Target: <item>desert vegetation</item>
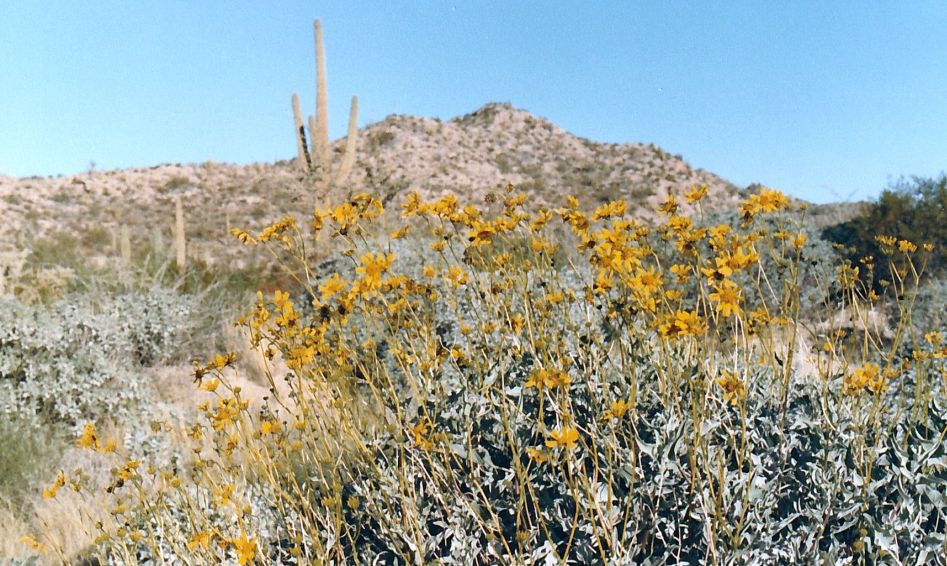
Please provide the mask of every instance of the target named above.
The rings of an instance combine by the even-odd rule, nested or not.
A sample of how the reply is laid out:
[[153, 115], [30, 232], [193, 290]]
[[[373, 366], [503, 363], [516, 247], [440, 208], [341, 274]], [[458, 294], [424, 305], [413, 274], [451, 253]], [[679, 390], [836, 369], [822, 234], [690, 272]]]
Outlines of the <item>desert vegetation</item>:
[[[661, 202], [651, 216], [635, 217], [620, 199], [586, 210], [572, 197], [553, 209], [535, 205], [512, 185], [473, 207], [450, 195], [431, 200], [409, 192], [392, 209], [366, 193], [298, 219], [289, 215], [260, 230], [232, 229], [232, 246], [268, 254], [281, 275], [280, 286], [230, 296], [245, 305], [230, 343], [189, 344], [174, 340], [205, 296], [156, 288], [83, 311], [49, 302], [42, 315], [13, 309], [3, 325], [4, 387], [19, 423], [58, 423], [60, 444], [36, 440], [46, 454], [35, 508], [65, 500], [74, 534], [66, 541], [53, 513], [21, 518], [17, 555], [51, 562], [314, 563], [741, 563], [745, 562], [924, 563], [943, 558], [947, 475], [944, 340], [942, 324], [914, 314], [936, 251], [932, 244], [881, 233], [882, 252], [870, 261], [851, 262], [817, 236], [805, 221], [806, 208], [765, 187], [751, 192], [733, 211], [703, 211], [708, 188], [696, 185]], [[190, 389], [174, 404], [127, 372], [168, 356], [200, 356], [177, 386]], [[95, 339], [70, 341], [42, 335], [78, 324]], [[75, 378], [62, 383], [48, 365], [69, 360]], [[881, 264], [893, 278], [878, 289], [872, 282]], [[70, 468], [49, 451], [69, 453]], [[123, 363], [105, 371], [95, 363]]]
[[322, 28], [316, 21], [316, 114], [304, 122], [298, 96], [291, 97], [297, 159], [276, 164], [165, 166], [129, 173], [93, 171], [70, 179], [0, 180], [7, 220], [0, 242], [0, 561], [16, 564], [607, 564], [944, 563], [947, 547], [947, 349], [944, 320], [944, 179], [913, 179], [860, 208], [814, 208], [765, 186], [738, 188], [651, 144], [602, 144], [580, 139], [509, 105], [492, 104], [449, 122], [396, 115], [359, 133], [354, 96], [345, 143], [329, 141]]

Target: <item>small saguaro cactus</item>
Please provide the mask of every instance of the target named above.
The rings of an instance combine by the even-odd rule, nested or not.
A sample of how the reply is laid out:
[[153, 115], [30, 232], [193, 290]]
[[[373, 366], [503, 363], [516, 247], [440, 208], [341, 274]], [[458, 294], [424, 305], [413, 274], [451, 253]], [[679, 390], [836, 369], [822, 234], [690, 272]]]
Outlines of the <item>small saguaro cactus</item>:
[[180, 196], [175, 197], [175, 228], [174, 230], [175, 240], [176, 262], [177, 268], [183, 270], [186, 264], [186, 244], [185, 229], [183, 213], [183, 206]]
[[128, 225], [122, 223], [121, 228], [119, 245], [120, 255], [122, 259], [126, 264], [131, 262], [131, 250], [130, 231]]
[[[305, 173], [317, 176], [316, 187], [321, 191], [343, 183], [349, 175], [354, 164], [357, 141], [357, 127], [358, 99], [356, 95], [352, 97], [347, 136], [343, 159], [334, 171], [330, 163], [330, 148], [328, 134], [328, 115], [325, 61], [321, 22], [317, 19], [314, 23], [314, 33], [316, 60], [316, 116], [308, 115], [308, 124], [304, 124], [297, 93], [292, 95], [292, 104], [298, 155], [298, 165]], [[306, 134], [306, 125], [309, 129], [308, 141]]]

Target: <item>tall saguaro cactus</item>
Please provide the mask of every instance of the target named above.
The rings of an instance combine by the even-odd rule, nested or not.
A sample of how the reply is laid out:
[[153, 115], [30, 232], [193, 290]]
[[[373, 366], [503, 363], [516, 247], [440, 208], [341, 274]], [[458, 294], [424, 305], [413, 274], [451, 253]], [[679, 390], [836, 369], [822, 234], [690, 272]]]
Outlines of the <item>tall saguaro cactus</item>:
[[[358, 102], [357, 96], [352, 97], [347, 136], [344, 153], [341, 163], [334, 170], [331, 164], [328, 131], [328, 102], [324, 47], [321, 21], [317, 19], [314, 23], [314, 33], [316, 64], [316, 116], [308, 115], [308, 124], [304, 122], [297, 93], [292, 95], [292, 105], [298, 156], [297, 163], [305, 173], [317, 175], [317, 188], [324, 190], [342, 183], [348, 178], [354, 165], [358, 131], [357, 126]], [[307, 125], [309, 132], [308, 141], [306, 133]]]

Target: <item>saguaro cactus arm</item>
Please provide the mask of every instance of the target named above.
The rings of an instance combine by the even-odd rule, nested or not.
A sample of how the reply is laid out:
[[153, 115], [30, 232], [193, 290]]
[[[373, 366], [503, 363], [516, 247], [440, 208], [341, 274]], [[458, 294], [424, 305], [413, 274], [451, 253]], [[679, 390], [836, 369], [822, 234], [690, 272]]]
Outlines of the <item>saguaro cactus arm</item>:
[[358, 131], [357, 126], [358, 104], [358, 97], [353, 95], [351, 103], [348, 130], [343, 158], [334, 180], [337, 185], [345, 181], [351, 172], [354, 162]]
[[301, 169], [308, 171], [312, 171], [312, 165], [310, 156], [307, 145], [305, 130], [302, 119], [298, 96], [294, 93], [292, 96], [292, 103], [298, 155], [298, 163]]

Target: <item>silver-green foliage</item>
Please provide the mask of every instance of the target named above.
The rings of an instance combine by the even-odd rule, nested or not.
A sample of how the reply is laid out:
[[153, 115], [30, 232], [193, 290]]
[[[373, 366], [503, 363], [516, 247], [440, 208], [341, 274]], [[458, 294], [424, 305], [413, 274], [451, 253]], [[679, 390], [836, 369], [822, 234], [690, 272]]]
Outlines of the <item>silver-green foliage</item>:
[[140, 400], [144, 392], [140, 368], [160, 361], [169, 354], [179, 334], [187, 329], [189, 313], [194, 309], [190, 299], [172, 291], [158, 288], [119, 296], [105, 301], [82, 295], [68, 297], [50, 306], [24, 304], [12, 299], [0, 300], [0, 410], [5, 415], [15, 414], [21, 417], [38, 418], [42, 421], [77, 426], [87, 420], [122, 417]]
[[[380, 433], [369, 448], [376, 457], [370, 466], [353, 468], [343, 483], [341, 496], [355, 496], [364, 504], [342, 510], [346, 523], [360, 526], [355, 544], [361, 560], [385, 562], [412, 554], [420, 561], [450, 564], [559, 563], [557, 555], [572, 564], [601, 564], [593, 516], [616, 521], [611, 535], [623, 551], [607, 558], [610, 564], [780, 564], [803, 563], [853, 564], [884, 558], [891, 564], [942, 563], [947, 553], [947, 411], [939, 388], [921, 419], [900, 407], [904, 397], [911, 397], [913, 374], [909, 372], [878, 401], [884, 406], [882, 424], [874, 426], [859, 403], [841, 393], [837, 379], [827, 385], [794, 375], [785, 409], [773, 394], [780, 376], [761, 369], [750, 372], [746, 412], [746, 452], [739, 449], [743, 433], [739, 409], [699, 386], [711, 381], [695, 364], [675, 395], [686, 409], [695, 401], [709, 402], [701, 421], [661, 400], [654, 361], [642, 350], [636, 351], [637, 376], [633, 378], [609, 362], [588, 366], [588, 359], [608, 358], [605, 319], [599, 314], [585, 341], [572, 343], [574, 380], [570, 387], [573, 416], [580, 431], [600, 439], [619, 438], [622, 442], [576, 448], [568, 465], [562, 457], [541, 465], [531, 462], [522, 449], [542, 445], [546, 438], [536, 426], [540, 395], [521, 385], [540, 364], [527, 353], [501, 356], [489, 375], [446, 367], [437, 376], [439, 392], [419, 396], [405, 381], [399, 401], [410, 413], [434, 415], [433, 428], [443, 434], [453, 458], [432, 458], [420, 448], [404, 453], [405, 436]], [[624, 397], [634, 378], [638, 392], [637, 410], [619, 421], [602, 421], [602, 400]], [[437, 308], [432, 330], [445, 348], [464, 340], [450, 310]], [[404, 506], [403, 478], [409, 478], [420, 524], [407, 525], [388, 519], [386, 510]], [[519, 474], [527, 469], [541, 521], [521, 504]], [[569, 477], [584, 477], [594, 484], [595, 502], [569, 489]], [[356, 325], [352, 344], [378, 338], [367, 321]], [[293, 516], [276, 516], [274, 533], [293, 533]], [[444, 500], [444, 481], [463, 492], [465, 498]], [[423, 259], [399, 248], [404, 260], [420, 269]], [[473, 299], [460, 307], [469, 314], [484, 308]], [[484, 536], [483, 523], [500, 525], [493, 537]], [[385, 343], [363, 354], [388, 356]], [[546, 409], [545, 429], [556, 428], [556, 418]], [[525, 540], [516, 536], [525, 523], [532, 525]], [[715, 477], [714, 495], [702, 478]], [[391, 375], [398, 375], [398, 364], [389, 358]], [[422, 533], [423, 547], [416, 547], [416, 528]], [[271, 556], [282, 556], [275, 545]]]

